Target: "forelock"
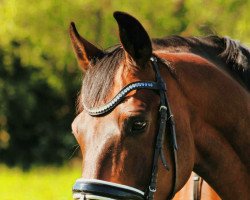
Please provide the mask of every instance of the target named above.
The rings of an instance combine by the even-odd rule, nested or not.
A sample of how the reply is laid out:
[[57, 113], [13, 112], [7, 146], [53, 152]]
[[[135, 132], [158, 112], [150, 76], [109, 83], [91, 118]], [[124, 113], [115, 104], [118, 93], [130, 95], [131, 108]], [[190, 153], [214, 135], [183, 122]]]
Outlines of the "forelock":
[[114, 77], [121, 62], [125, 59], [125, 55], [124, 51], [121, 47], [120, 45], [119, 45], [106, 50], [104, 56], [100, 59], [90, 63], [89, 69], [87, 71], [84, 78], [81, 92], [82, 100], [86, 106], [91, 107], [97, 106], [99, 105], [101, 101], [105, 101], [107, 96], [108, 95], [111, 88], [113, 87], [114, 83]]

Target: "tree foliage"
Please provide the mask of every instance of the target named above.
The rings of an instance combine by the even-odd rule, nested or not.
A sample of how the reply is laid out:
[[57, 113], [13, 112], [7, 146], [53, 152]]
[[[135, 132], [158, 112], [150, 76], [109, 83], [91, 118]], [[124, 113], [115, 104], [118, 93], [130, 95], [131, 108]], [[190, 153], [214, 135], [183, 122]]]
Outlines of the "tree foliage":
[[250, 28], [248, 24], [250, 20], [248, 12], [250, 8], [250, 1], [246, 0], [171, 0], [167, 1], [123, 0], [103, 0], [99, 1], [89, 0], [83, 1], [79, 0], [69, 1], [48, 0], [38, 1], [25, 0], [21, 1], [13, 0], [0, 0], [0, 19], [1, 23], [0, 34], [0, 137], [0, 160], [12, 164], [21, 164], [26, 167], [31, 163], [59, 163], [68, 158], [72, 146], [75, 142], [71, 134], [70, 125], [75, 115], [74, 102], [81, 83], [81, 73], [77, 66], [68, 36], [68, 25], [73, 20], [84, 37], [96, 44], [101, 48], [106, 48], [119, 42], [117, 36], [117, 26], [111, 14], [116, 10], [125, 11], [135, 16], [141, 21], [152, 37], [162, 37], [168, 35], [176, 34], [188, 36], [193, 35], [206, 35], [211, 34], [226, 35], [250, 44]]

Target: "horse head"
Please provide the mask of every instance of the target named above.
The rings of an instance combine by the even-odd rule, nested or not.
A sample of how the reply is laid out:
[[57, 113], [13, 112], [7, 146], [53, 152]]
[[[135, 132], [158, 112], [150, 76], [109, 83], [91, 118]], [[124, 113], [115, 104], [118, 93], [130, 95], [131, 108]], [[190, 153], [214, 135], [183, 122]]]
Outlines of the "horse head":
[[[162, 199], [171, 198], [185, 184], [193, 170], [204, 177], [224, 199], [236, 198], [243, 199], [249, 194], [247, 164], [249, 130], [249, 112], [250, 100], [249, 93], [233, 78], [218, 67], [212, 56], [209, 60], [204, 56], [188, 52], [168, 52], [161, 49], [152, 49], [152, 43], [147, 32], [137, 19], [125, 13], [115, 11], [114, 16], [118, 24], [119, 30], [120, 44], [104, 51], [98, 48], [83, 38], [78, 32], [73, 22], [70, 27], [70, 35], [74, 50], [80, 65], [85, 74], [78, 102], [78, 114], [72, 125], [73, 132], [80, 146], [83, 159], [82, 168], [82, 178], [77, 181], [74, 187], [75, 199], [154, 199]], [[241, 180], [242, 184], [233, 187], [231, 183], [235, 180]], [[233, 163], [237, 174], [232, 172], [231, 163]], [[231, 173], [228, 177], [224, 172]], [[177, 141], [179, 146], [177, 156]]]
[[[154, 69], [154, 64], [150, 59], [153, 55], [151, 41], [147, 33], [143, 27], [136, 19], [129, 15], [118, 11], [114, 15], [119, 27], [119, 33], [121, 44], [110, 50], [102, 51], [80, 36], [72, 22], [70, 29], [70, 34], [73, 46], [80, 65], [86, 74], [83, 83], [81, 92], [79, 96], [79, 114], [74, 121], [72, 125], [74, 134], [81, 148], [83, 158], [82, 175], [84, 179], [101, 180], [112, 183], [117, 183], [141, 190], [143, 193], [147, 193], [152, 173], [153, 158], [156, 141], [159, 122], [160, 95], [158, 90], [140, 86], [128, 92], [113, 109], [93, 117], [94, 113], [90, 114], [91, 108], [107, 107], [108, 102], [132, 83], [144, 84], [156, 83], [156, 73]], [[165, 157], [170, 169], [167, 171], [162, 164], [159, 164], [158, 176], [161, 177], [158, 181], [158, 186], [164, 184], [164, 190], [159, 191], [157, 195], [162, 197], [167, 197], [173, 189], [174, 175], [174, 165], [173, 160], [171, 136], [167, 136], [164, 140], [164, 147], [161, 154]], [[165, 65], [159, 58], [159, 65]], [[189, 164], [189, 170], [192, 171], [192, 164]], [[163, 74], [168, 73], [166, 69]]]

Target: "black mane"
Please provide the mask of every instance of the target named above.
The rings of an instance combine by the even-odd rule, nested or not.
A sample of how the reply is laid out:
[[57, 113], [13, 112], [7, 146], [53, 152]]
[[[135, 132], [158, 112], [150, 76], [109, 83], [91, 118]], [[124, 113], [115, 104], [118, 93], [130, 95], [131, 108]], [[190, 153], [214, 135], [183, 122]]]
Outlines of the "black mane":
[[153, 46], [155, 50], [163, 49], [170, 52], [190, 52], [198, 55], [205, 58], [220, 67], [226, 71], [243, 86], [250, 91], [250, 49], [236, 41], [231, 39], [227, 37], [209, 36], [205, 37], [190, 37], [172, 36], [161, 39], [153, 39]]

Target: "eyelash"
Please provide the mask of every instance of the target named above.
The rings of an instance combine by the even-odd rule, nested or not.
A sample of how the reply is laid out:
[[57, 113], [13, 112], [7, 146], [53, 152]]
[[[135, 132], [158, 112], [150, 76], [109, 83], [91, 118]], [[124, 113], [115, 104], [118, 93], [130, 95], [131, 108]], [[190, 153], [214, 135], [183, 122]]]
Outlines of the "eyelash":
[[[131, 117], [125, 121], [124, 124], [124, 129], [123, 127], [125, 134], [135, 134], [139, 133], [137, 134], [144, 132], [148, 125], [148, 121], [143, 117]], [[140, 125], [143, 127], [139, 128], [140, 124], [139, 125], [138, 127], [134, 127], [137, 126], [138, 124], [136, 125], [136, 123], [143, 123]]]

